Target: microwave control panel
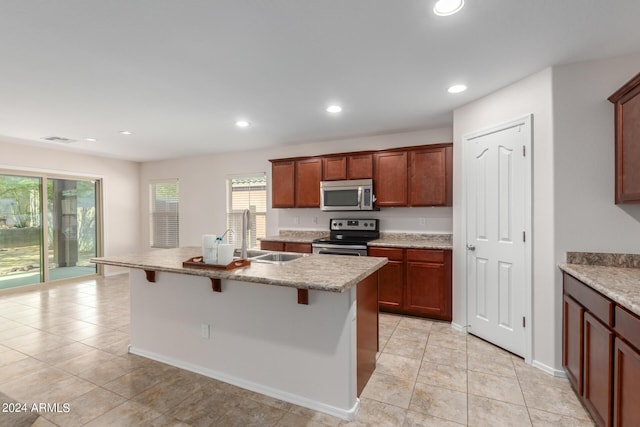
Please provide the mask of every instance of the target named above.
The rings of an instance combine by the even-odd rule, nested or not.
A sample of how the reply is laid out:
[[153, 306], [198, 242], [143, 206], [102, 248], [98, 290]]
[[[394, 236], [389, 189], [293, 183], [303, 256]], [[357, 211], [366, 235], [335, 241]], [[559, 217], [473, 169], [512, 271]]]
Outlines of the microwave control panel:
[[346, 219], [343, 218], [339, 219], [330, 219], [330, 230], [345, 230], [354, 231], [358, 230], [371, 231], [378, 231], [378, 219]]

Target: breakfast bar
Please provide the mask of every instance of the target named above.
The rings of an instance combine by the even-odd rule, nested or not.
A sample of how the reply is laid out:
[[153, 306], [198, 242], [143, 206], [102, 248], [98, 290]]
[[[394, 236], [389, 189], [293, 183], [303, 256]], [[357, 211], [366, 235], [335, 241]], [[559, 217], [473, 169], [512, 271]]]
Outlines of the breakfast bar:
[[155, 250], [144, 253], [94, 258], [95, 263], [130, 268], [130, 306], [131, 311], [130, 352], [217, 379], [282, 400], [349, 420], [354, 418], [359, 406], [358, 396], [375, 368], [375, 360], [378, 343], [378, 270], [387, 262], [387, 258], [311, 255], [281, 263], [255, 263], [228, 270], [213, 270], [183, 266], [184, 261], [200, 255], [200, 247], [183, 248]]

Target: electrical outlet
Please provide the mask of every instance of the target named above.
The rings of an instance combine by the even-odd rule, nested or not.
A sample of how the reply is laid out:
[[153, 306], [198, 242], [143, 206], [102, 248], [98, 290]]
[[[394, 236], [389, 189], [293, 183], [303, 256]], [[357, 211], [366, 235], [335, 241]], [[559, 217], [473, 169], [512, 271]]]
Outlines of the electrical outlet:
[[426, 218], [422, 217], [420, 217], [419, 220], [419, 225], [424, 226], [426, 225]]
[[294, 216], [293, 220], [294, 222], [294, 224], [299, 225], [300, 221], [300, 217], [298, 216]]
[[205, 339], [209, 339], [210, 337], [210, 325], [206, 324], [201, 324], [201, 338]]
[[319, 224], [318, 223], [318, 217], [313, 217], [312, 219], [312, 223], [315, 225]]

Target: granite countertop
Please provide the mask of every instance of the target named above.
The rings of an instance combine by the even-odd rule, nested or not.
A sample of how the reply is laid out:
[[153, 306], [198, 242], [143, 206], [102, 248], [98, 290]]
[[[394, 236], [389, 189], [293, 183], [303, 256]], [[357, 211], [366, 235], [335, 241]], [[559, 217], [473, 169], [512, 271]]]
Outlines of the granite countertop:
[[452, 243], [452, 234], [431, 234], [409, 233], [386, 233], [382, 232], [379, 239], [368, 242], [368, 246], [383, 247], [413, 248], [418, 249], [434, 249], [451, 250], [453, 246]]
[[[452, 234], [399, 233], [381, 232], [381, 238], [368, 242], [368, 246], [426, 249], [435, 249], [452, 250]], [[314, 239], [321, 238], [329, 238], [329, 233], [322, 231], [288, 230], [281, 230], [279, 235], [262, 238], [259, 240], [269, 241], [303, 243], [312, 243]]]
[[601, 293], [623, 307], [640, 316], [640, 268], [619, 267], [615, 266], [579, 264], [566, 263], [560, 265], [560, 269], [566, 272], [595, 290]]
[[153, 250], [148, 252], [116, 256], [109, 256], [91, 259], [94, 263], [162, 272], [167, 272], [222, 279], [242, 281], [272, 285], [341, 293], [352, 287], [387, 263], [387, 258], [371, 257], [354, 257], [331, 255], [309, 255], [281, 264], [275, 264], [252, 262], [250, 266], [229, 270], [207, 270], [182, 267], [183, 261], [201, 255], [201, 247], [184, 247], [182, 248]]

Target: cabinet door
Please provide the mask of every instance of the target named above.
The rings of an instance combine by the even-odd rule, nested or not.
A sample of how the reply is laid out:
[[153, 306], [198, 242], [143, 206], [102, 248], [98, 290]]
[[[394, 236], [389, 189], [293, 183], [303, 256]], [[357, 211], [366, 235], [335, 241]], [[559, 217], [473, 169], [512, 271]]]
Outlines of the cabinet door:
[[295, 186], [295, 161], [274, 161], [272, 164], [272, 181], [271, 185], [272, 189], [272, 208], [291, 208], [295, 206], [295, 194], [294, 190]]
[[284, 249], [284, 243], [282, 242], [271, 241], [267, 241], [261, 240], [260, 245], [261, 250], [279, 251], [283, 251]]
[[286, 242], [284, 245], [284, 251], [289, 252], [308, 253], [312, 253], [312, 245], [308, 243], [302, 243]]
[[372, 154], [356, 154], [347, 156], [347, 179], [373, 179], [373, 158]]
[[583, 332], [584, 308], [567, 295], [564, 295], [563, 302], [563, 364], [569, 380], [577, 391], [579, 395], [583, 395], [583, 379], [582, 375], [583, 367]]
[[614, 335], [612, 331], [588, 312], [584, 312], [584, 374], [583, 395], [585, 402], [597, 424], [603, 426], [610, 426], [612, 419], [612, 380], [613, 376], [612, 361]]
[[344, 155], [339, 157], [327, 157], [322, 159], [323, 165], [323, 180], [342, 180], [347, 179], [347, 159]]
[[404, 258], [402, 249], [392, 248], [372, 248], [368, 250], [368, 256], [385, 257], [389, 258], [388, 263], [383, 266], [379, 271], [378, 281], [379, 281], [378, 299], [380, 309], [402, 310], [404, 303]]
[[308, 159], [296, 161], [295, 174], [295, 206], [301, 208], [312, 207], [320, 207], [320, 183], [322, 176], [322, 160], [319, 158]]
[[428, 262], [407, 261], [406, 276], [405, 308], [411, 314], [423, 315], [449, 321], [451, 320], [451, 274], [450, 253], [448, 253], [444, 263]]
[[614, 396], [613, 419], [613, 425], [617, 427], [630, 426], [640, 426], [640, 354], [620, 339], [616, 337], [615, 341], [614, 360]]
[[408, 206], [408, 193], [407, 189], [408, 183], [408, 153], [405, 151], [393, 151], [389, 152], [374, 153], [374, 192], [377, 199], [376, 206], [381, 207], [404, 206]]
[[450, 189], [448, 184], [451, 173], [448, 174], [447, 147], [437, 147], [410, 151], [410, 167], [409, 165], [410, 177], [409, 185], [410, 197], [409, 204], [412, 206], [443, 206], [450, 205]]

